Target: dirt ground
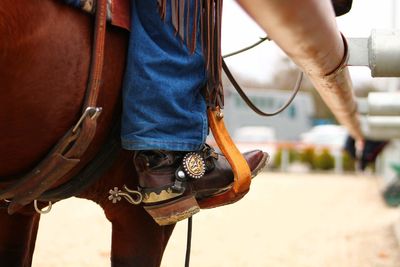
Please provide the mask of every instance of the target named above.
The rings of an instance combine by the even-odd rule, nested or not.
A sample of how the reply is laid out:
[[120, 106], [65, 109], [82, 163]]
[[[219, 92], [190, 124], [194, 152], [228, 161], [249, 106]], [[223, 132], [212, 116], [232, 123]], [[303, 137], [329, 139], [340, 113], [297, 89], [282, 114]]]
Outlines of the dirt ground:
[[[377, 177], [347, 175], [263, 173], [254, 180], [249, 194], [237, 204], [217, 209], [203, 211], [194, 217], [194, 227], [191, 260], [191, 267], [265, 267], [400, 267], [400, 249], [394, 235], [394, 225], [400, 222], [399, 209], [387, 208], [382, 201], [379, 189], [379, 183]], [[33, 266], [38, 267], [98, 267], [109, 266], [110, 226], [99, 207], [89, 201], [70, 199], [57, 204], [51, 213], [42, 217]], [[162, 266], [167, 267], [183, 266], [185, 250], [186, 232], [186, 221], [178, 224], [165, 253]]]

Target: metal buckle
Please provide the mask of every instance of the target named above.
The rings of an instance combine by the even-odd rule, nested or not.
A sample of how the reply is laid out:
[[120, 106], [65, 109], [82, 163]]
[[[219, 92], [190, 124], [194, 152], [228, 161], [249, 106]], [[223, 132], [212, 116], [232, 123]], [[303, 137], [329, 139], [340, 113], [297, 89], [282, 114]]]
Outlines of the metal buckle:
[[73, 126], [72, 132], [75, 133], [82, 124], [85, 118], [88, 117], [93, 120], [98, 118], [102, 110], [102, 107], [90, 107], [86, 108], [82, 115], [74, 127]]

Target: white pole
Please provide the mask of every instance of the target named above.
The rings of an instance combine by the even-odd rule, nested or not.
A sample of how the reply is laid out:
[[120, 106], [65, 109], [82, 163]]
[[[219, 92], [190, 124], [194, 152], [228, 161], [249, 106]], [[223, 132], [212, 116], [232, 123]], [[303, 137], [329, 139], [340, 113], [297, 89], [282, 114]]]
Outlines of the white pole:
[[289, 167], [290, 161], [289, 149], [285, 148], [282, 148], [281, 159], [281, 171], [283, 172], [287, 172]]
[[343, 172], [343, 156], [341, 148], [336, 148], [333, 152], [334, 156], [334, 160], [335, 164], [334, 172], [337, 174], [342, 174]]
[[[392, 28], [395, 29], [397, 28], [397, 0], [392, 0]], [[390, 92], [397, 91], [398, 85], [398, 79], [391, 79], [389, 83], [388, 90]]]
[[396, 28], [397, 26], [397, 0], [392, 0], [392, 28]]

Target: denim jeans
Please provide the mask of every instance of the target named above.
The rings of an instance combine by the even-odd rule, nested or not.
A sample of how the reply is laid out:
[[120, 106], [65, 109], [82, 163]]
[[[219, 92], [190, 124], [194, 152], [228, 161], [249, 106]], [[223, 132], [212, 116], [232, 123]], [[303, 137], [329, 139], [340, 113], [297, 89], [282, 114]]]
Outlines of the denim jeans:
[[[156, 0], [132, 0], [132, 21], [127, 63], [123, 86], [123, 107], [121, 137], [123, 148], [130, 150], [163, 150], [186, 151], [197, 150], [205, 141], [208, 131], [208, 125], [206, 113], [206, 104], [201, 92], [206, 80], [206, 73], [202, 50], [200, 34], [198, 34], [196, 49], [194, 53], [190, 52], [173, 27], [171, 20], [171, 7], [168, 5], [165, 21], [161, 20]], [[190, 24], [199, 22], [199, 18], [192, 18]]]

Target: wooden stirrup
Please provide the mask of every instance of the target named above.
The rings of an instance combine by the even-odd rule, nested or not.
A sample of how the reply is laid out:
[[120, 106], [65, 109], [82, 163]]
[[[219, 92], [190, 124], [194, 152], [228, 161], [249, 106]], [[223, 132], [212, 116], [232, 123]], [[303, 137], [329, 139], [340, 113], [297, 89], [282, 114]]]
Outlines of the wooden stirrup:
[[200, 208], [211, 208], [234, 203], [240, 199], [249, 191], [251, 180], [251, 172], [247, 162], [237, 148], [231, 138], [224, 124], [223, 117], [220, 108], [218, 107], [214, 110], [210, 108], [208, 110], [208, 116], [210, 128], [218, 146], [230, 164], [234, 175], [234, 182], [232, 188], [228, 191], [220, 195], [199, 201]]

